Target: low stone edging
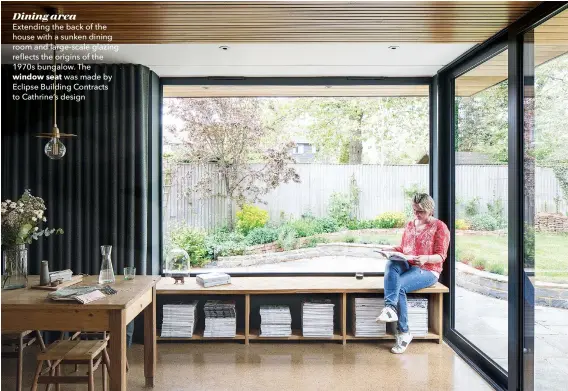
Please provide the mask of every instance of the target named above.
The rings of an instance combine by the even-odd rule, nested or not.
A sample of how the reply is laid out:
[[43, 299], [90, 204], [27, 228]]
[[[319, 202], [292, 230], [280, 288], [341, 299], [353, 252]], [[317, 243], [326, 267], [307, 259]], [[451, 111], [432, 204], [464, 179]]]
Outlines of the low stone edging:
[[[307, 237], [298, 238], [298, 245], [303, 245], [315, 238], [323, 238], [332, 241], [345, 236], [350, 236], [357, 237], [366, 234], [393, 234], [402, 235], [404, 229], [400, 228], [394, 228], [392, 229], [374, 229], [352, 230], [346, 230], [328, 233], [319, 234]], [[249, 255], [276, 252], [280, 250], [277, 242], [272, 242], [270, 243], [250, 246], [245, 249], [245, 255]]]
[[326, 256], [342, 256], [365, 257], [381, 257], [373, 251], [380, 248], [378, 245], [354, 243], [322, 243], [313, 248], [304, 248], [295, 250], [237, 256], [219, 257], [213, 266], [216, 267], [236, 267], [269, 264]]
[[[492, 297], [500, 299], [507, 300], [508, 296], [508, 277], [478, 270], [459, 261], [456, 265], [456, 284], [469, 290]], [[535, 295], [536, 297], [535, 304], [545, 306], [568, 309], [568, 284], [557, 284], [553, 283], [537, 282], [535, 289]]]

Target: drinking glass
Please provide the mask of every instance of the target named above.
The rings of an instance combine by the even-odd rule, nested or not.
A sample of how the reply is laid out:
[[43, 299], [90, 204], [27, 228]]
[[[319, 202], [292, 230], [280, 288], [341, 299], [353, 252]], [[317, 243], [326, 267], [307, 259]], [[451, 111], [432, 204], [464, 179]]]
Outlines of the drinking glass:
[[136, 272], [136, 268], [134, 267], [125, 267], [124, 270], [124, 279], [127, 280], [132, 280], [135, 278]]

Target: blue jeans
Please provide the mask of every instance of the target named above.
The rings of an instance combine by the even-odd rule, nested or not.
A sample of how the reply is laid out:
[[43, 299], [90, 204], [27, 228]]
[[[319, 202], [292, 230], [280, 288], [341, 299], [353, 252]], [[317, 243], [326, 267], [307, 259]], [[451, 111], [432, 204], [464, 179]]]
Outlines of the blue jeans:
[[408, 332], [407, 299], [407, 293], [424, 288], [428, 287], [437, 282], [438, 278], [431, 272], [409, 264], [408, 262], [388, 261], [385, 268], [384, 289], [385, 304], [397, 308], [398, 316], [398, 330], [401, 332]]

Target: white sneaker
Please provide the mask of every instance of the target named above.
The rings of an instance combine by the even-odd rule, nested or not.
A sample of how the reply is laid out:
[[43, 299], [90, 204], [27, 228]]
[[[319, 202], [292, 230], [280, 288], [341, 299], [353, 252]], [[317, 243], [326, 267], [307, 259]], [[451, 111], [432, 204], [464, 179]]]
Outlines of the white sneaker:
[[396, 354], [400, 354], [404, 353], [413, 338], [412, 334], [409, 332], [405, 333], [401, 333], [397, 334], [396, 338], [396, 342], [395, 346], [391, 349], [391, 352]]
[[375, 321], [378, 322], [394, 322], [398, 321], [398, 317], [396, 312], [393, 308], [389, 306], [385, 306], [378, 317], [377, 317]]

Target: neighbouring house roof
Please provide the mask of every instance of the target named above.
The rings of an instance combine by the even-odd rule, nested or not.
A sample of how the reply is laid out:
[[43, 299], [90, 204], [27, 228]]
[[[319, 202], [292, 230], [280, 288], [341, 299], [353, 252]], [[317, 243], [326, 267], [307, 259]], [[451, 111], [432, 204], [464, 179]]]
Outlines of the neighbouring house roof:
[[490, 156], [479, 152], [461, 152], [457, 151], [455, 155], [455, 165], [488, 165], [495, 164], [495, 162], [491, 160]]

